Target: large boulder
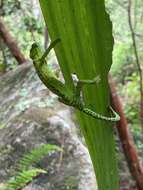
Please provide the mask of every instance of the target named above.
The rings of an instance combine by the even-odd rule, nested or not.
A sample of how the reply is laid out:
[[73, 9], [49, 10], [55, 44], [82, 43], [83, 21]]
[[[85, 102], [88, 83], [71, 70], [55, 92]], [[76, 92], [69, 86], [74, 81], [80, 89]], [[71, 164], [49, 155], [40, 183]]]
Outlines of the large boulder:
[[16, 70], [11, 71], [0, 77], [0, 87], [1, 91], [0, 96], [0, 181], [1, 185], [8, 179], [15, 174], [15, 167], [22, 156], [34, 148], [42, 144], [55, 144], [63, 148], [63, 152], [56, 152], [47, 156], [37, 164], [42, 168], [48, 170], [48, 175], [41, 175], [25, 188], [25, 190], [90, 190], [96, 190], [97, 188], [94, 174], [90, 158], [86, 147], [78, 135], [77, 131], [79, 132], [72, 120], [71, 112], [68, 107], [58, 102], [56, 96], [49, 92], [40, 81], [30, 63], [18, 67]]

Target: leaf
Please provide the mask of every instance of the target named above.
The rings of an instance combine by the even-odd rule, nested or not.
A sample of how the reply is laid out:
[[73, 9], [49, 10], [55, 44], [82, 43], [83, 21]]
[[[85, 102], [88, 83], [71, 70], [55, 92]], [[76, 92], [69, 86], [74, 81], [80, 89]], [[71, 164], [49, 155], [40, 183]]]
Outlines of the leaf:
[[0, 188], [0, 190], [16, 190], [20, 189], [24, 187], [33, 180], [33, 178], [37, 176], [38, 174], [42, 173], [46, 174], [44, 173], [48, 173], [46, 171], [41, 169], [33, 168], [34, 169], [26, 170], [21, 171], [23, 172], [18, 173], [14, 179], [13, 178], [8, 181], [6, 185], [3, 186], [5, 187]]
[[[68, 94], [72, 91], [73, 84], [71, 78], [71, 73], [76, 73], [79, 79], [92, 79], [97, 76], [98, 76], [102, 79], [98, 84], [84, 87], [83, 96], [86, 106], [91, 108], [95, 111], [104, 115], [111, 116], [108, 108], [110, 104], [108, 85], [108, 75], [112, 62], [113, 37], [112, 36], [112, 25], [108, 15], [105, 10], [104, 0], [39, 0], [40, 4], [49, 32], [52, 41], [59, 38], [62, 40], [55, 48], [56, 55], [67, 86]], [[115, 155], [115, 144], [113, 136], [113, 130], [114, 124], [107, 122], [94, 119], [82, 113], [77, 112], [78, 119], [87, 144], [96, 174], [99, 190], [118, 190], [118, 177], [116, 160]]]
[[44, 157], [48, 154], [54, 151], [61, 151], [63, 150], [59, 147], [55, 145], [48, 144], [44, 144], [37, 148], [32, 150], [31, 152], [25, 155], [24, 156], [20, 161], [18, 165], [18, 170], [23, 170], [27, 169], [31, 166], [32, 166], [38, 162]]

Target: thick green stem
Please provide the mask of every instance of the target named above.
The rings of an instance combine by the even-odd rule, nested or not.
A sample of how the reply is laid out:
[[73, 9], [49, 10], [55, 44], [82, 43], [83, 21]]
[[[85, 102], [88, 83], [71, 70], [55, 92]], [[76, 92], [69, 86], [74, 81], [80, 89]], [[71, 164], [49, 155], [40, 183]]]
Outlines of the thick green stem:
[[[52, 41], [60, 38], [61, 42], [59, 46], [55, 48], [55, 51], [68, 88], [70, 93], [72, 86], [71, 73], [76, 73], [79, 79], [91, 79], [97, 76], [100, 76], [101, 80], [98, 84], [85, 86], [84, 89], [84, 101], [89, 108], [104, 115], [110, 116], [108, 109], [110, 103], [109, 99], [108, 80], [107, 81], [109, 71], [112, 63], [112, 52], [113, 46], [112, 25], [105, 10], [104, 0], [39, 0], [44, 17], [49, 30], [49, 33]], [[77, 112], [77, 115], [91, 156], [97, 179], [99, 190], [118, 190], [118, 176], [115, 152], [115, 144], [113, 134], [114, 126], [111, 122], [105, 121], [100, 121], [87, 116], [85, 114]]]

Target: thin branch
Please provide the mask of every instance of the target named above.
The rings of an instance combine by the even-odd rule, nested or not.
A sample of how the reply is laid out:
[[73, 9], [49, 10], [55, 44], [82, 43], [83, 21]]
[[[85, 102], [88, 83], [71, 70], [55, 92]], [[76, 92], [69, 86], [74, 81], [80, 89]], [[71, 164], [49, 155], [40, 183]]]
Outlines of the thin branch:
[[25, 57], [21, 52], [18, 47], [17, 44], [16, 40], [14, 39], [8, 29], [6, 28], [4, 23], [2, 17], [0, 17], [0, 36], [3, 40], [3, 42], [7, 45], [11, 52], [14, 57], [15, 57], [19, 64], [27, 63], [25, 62], [27, 61]]
[[121, 101], [117, 94], [116, 88], [111, 76], [110, 76], [109, 80], [111, 96], [112, 100], [112, 105], [116, 112], [118, 112], [121, 118], [119, 122], [117, 122], [117, 128], [119, 136], [121, 143], [128, 165], [130, 171], [133, 178], [136, 182], [136, 184], [138, 188], [138, 190], [143, 190], [143, 166], [141, 165], [137, 151], [128, 127], [128, 123], [124, 114]]
[[141, 65], [139, 58], [138, 52], [137, 49], [136, 35], [133, 27], [131, 13], [132, 4], [132, 0], [128, 0], [128, 20], [129, 26], [131, 33], [132, 40], [133, 44], [134, 54], [135, 55], [136, 63], [139, 75], [140, 81], [139, 79], [140, 91], [140, 115], [142, 129], [143, 127], [143, 79]]

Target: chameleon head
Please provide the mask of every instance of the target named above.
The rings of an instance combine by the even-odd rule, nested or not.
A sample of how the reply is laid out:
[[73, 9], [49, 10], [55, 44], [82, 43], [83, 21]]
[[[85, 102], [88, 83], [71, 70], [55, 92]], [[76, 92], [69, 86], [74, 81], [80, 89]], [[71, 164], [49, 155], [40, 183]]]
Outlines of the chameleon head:
[[36, 61], [40, 59], [42, 55], [42, 53], [40, 47], [35, 43], [33, 43], [31, 48], [30, 51], [30, 58], [34, 61]]

